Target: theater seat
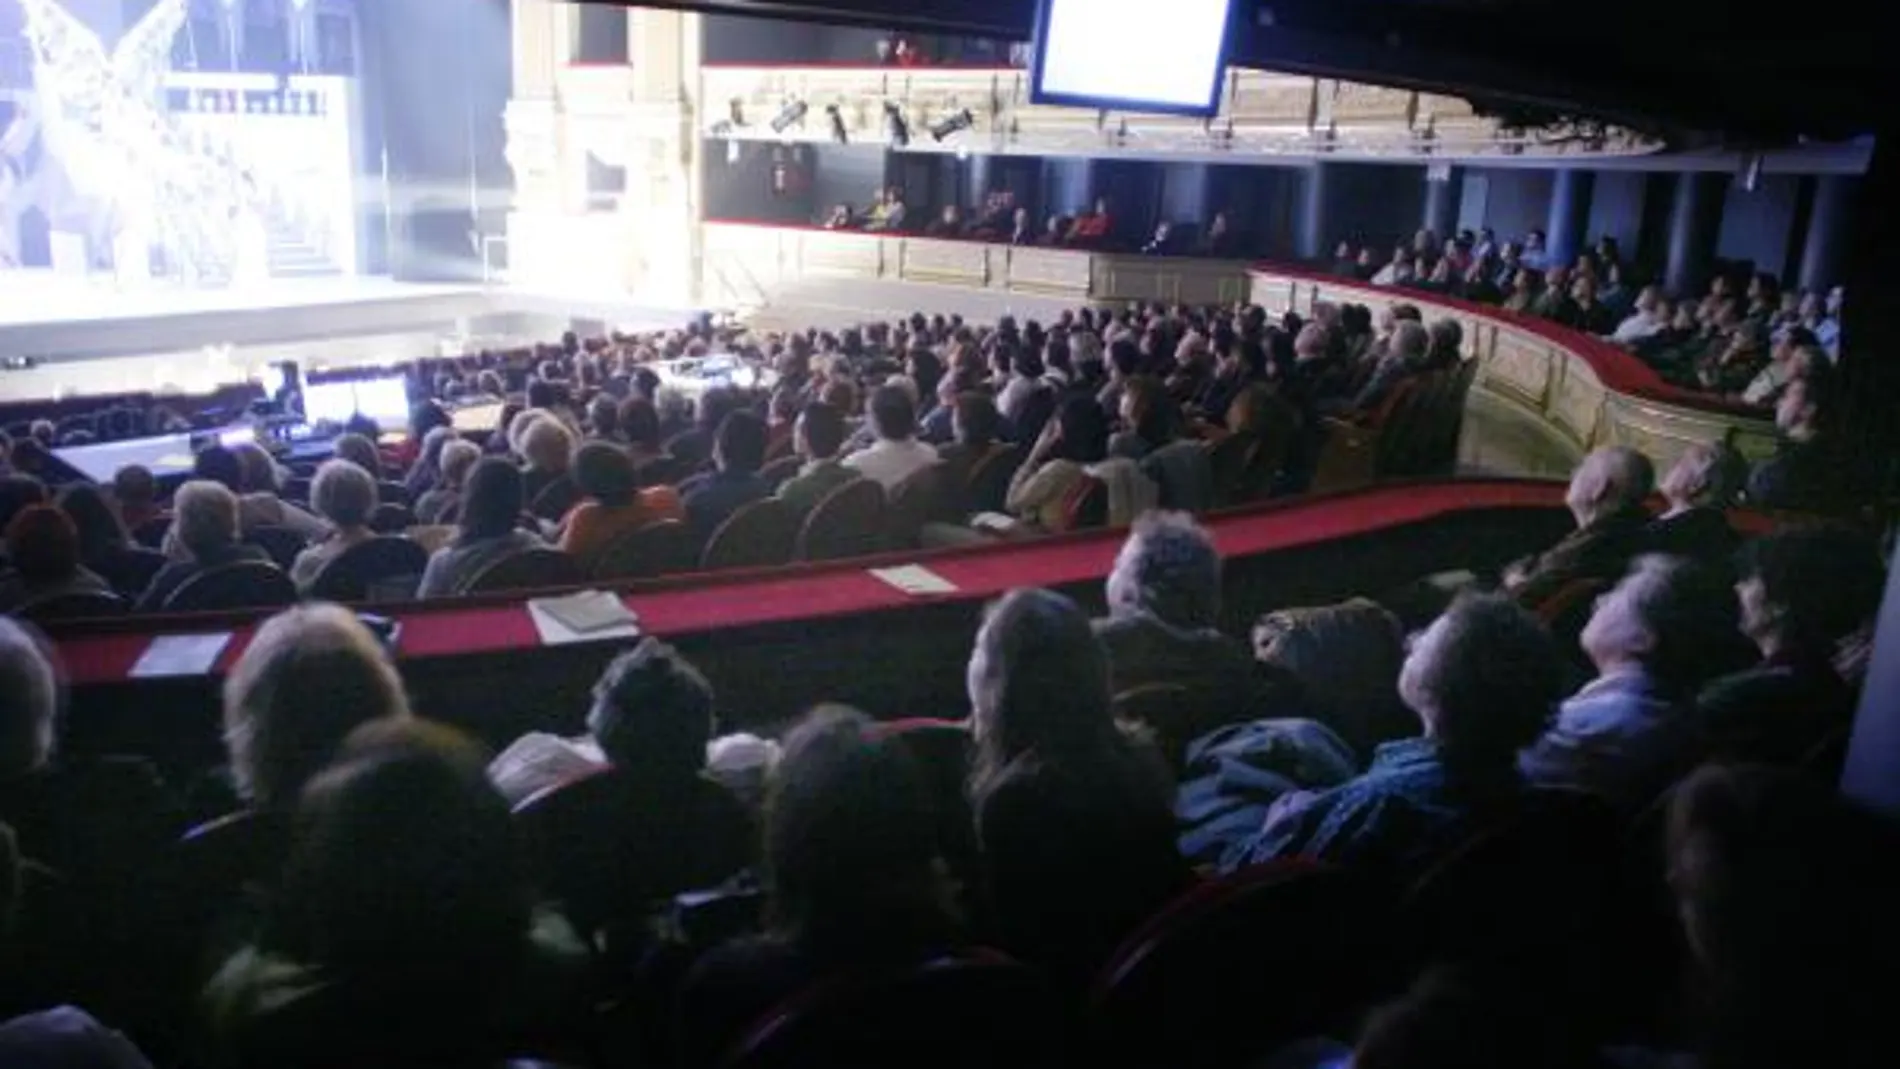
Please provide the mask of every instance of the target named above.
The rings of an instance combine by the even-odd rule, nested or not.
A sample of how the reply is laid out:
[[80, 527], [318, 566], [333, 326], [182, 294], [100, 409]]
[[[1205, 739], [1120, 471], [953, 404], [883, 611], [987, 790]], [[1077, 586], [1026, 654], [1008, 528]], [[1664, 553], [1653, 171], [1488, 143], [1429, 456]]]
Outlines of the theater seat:
[[685, 523], [677, 520], [661, 520], [622, 535], [609, 544], [592, 562], [590, 572], [593, 578], [603, 580], [628, 580], [647, 579], [695, 570], [697, 555], [691, 532]]
[[955, 520], [948, 499], [947, 473], [944, 464], [938, 463], [919, 470], [892, 488], [888, 498], [887, 522], [891, 548], [911, 548], [918, 545], [920, 533], [927, 523]]
[[19, 608], [16, 615], [39, 624], [57, 623], [76, 620], [114, 617], [126, 614], [130, 607], [128, 602], [114, 594], [97, 592], [75, 592], [31, 602]]
[[1040, 978], [1026, 967], [993, 953], [974, 952], [934, 960], [906, 970], [842, 977], [806, 990], [766, 1014], [720, 1064], [733, 1069], [807, 1069], [814, 1066], [903, 1066], [907, 1069], [964, 1069], [975, 1066], [1036, 1069], [1056, 1063], [1060, 1017]]
[[1358, 1009], [1389, 986], [1395, 974], [1391, 955], [1395, 892], [1362, 874], [1296, 858], [1258, 866], [1198, 886], [1182, 895], [1125, 940], [1100, 971], [1089, 995], [1089, 1038], [1093, 1063], [1140, 1069], [1209, 1069], [1248, 1065], [1293, 1039], [1351, 1028]]
[[171, 527], [172, 521], [171, 516], [158, 516], [147, 520], [134, 527], [130, 533], [137, 544], [146, 548], [156, 550], [162, 547], [163, 542]]
[[883, 488], [875, 481], [859, 479], [836, 488], [813, 508], [797, 537], [794, 556], [800, 561], [823, 561], [845, 559], [879, 553], [885, 548], [886, 497]]
[[554, 522], [560, 522], [573, 507], [583, 499], [583, 494], [570, 476], [562, 476], [541, 490], [530, 504], [530, 511], [534, 516]]
[[238, 561], [203, 571], [184, 582], [166, 600], [162, 608], [166, 612], [202, 612], [257, 608], [281, 608], [294, 604], [298, 596], [296, 588], [286, 573], [274, 564], [257, 561]]
[[584, 574], [573, 558], [557, 549], [533, 548], [514, 554], [494, 563], [471, 579], [458, 593], [468, 595], [510, 591], [533, 591], [577, 584], [583, 581]]
[[700, 558], [700, 567], [706, 571], [784, 565], [792, 560], [794, 543], [797, 536], [797, 519], [787, 506], [774, 498], [751, 503], [737, 510], [712, 533]]
[[262, 549], [278, 567], [287, 570], [291, 567], [297, 557], [308, 544], [308, 539], [302, 534], [281, 526], [265, 525], [251, 528], [244, 534], [244, 541]]
[[360, 543], [329, 562], [318, 574], [310, 590], [312, 598], [331, 601], [397, 601], [412, 599], [428, 562], [428, 554], [416, 543], [401, 537], [383, 536]]
[[372, 513], [369, 525], [372, 530], [382, 535], [398, 535], [418, 525], [416, 516], [408, 505], [385, 502], [378, 505]]
[[799, 456], [784, 456], [767, 463], [760, 471], [760, 475], [774, 491], [798, 474], [804, 462]]
[[1023, 460], [1023, 450], [1012, 445], [996, 445], [971, 467], [965, 486], [962, 510], [966, 515], [981, 512], [1003, 512], [1009, 483]]

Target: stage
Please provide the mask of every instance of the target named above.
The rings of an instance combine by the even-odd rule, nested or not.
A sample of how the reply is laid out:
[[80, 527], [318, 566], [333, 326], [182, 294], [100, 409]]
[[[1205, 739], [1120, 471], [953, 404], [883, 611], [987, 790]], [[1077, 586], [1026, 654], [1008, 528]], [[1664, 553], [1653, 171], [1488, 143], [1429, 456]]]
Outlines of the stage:
[[33, 367], [0, 369], [0, 401], [110, 394], [132, 391], [201, 392], [250, 377], [268, 362], [295, 358], [309, 370], [396, 362], [453, 351], [552, 340], [568, 329], [652, 330], [681, 326], [696, 310], [655, 306], [621, 294], [553, 294], [520, 287], [398, 282], [385, 278], [286, 279], [249, 287], [195, 290], [153, 284], [124, 289], [109, 279], [77, 279], [46, 272], [18, 271], [0, 274], [0, 357], [31, 360]]

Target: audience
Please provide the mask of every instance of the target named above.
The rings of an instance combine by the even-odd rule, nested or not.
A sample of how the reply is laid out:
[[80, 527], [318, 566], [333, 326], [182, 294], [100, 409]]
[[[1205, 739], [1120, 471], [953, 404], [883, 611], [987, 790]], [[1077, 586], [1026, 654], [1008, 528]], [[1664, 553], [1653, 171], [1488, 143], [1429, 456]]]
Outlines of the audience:
[[416, 596], [422, 599], [447, 597], [459, 594], [488, 568], [517, 553], [543, 545], [540, 537], [520, 527], [523, 507], [523, 474], [505, 459], [490, 457], [476, 463], [467, 477], [455, 539], [431, 554]]
[[1559, 693], [1559, 662], [1554, 644], [1537, 620], [1507, 598], [1470, 594], [1457, 601], [1414, 642], [1399, 677], [1399, 693], [1425, 727], [1421, 737], [1379, 745], [1365, 775], [1328, 791], [1288, 794], [1275, 806], [1264, 827], [1253, 839], [1233, 844], [1222, 861], [1223, 870], [1293, 855], [1411, 875], [1519, 801], [1525, 784], [1516, 768], [1517, 752], [1544, 733]]
[[78, 530], [66, 512], [53, 505], [32, 505], [16, 514], [4, 529], [4, 537], [12, 570], [0, 576], [0, 612], [30, 611], [36, 605], [56, 599], [90, 595], [110, 598], [113, 592], [107, 581], [84, 566]]
[[340, 459], [327, 462], [319, 468], [311, 484], [311, 501], [318, 514], [329, 524], [330, 530], [325, 538], [299, 553], [290, 569], [290, 576], [301, 592], [308, 593], [326, 567], [351, 549], [378, 536], [369, 526], [378, 502], [378, 485], [369, 472], [349, 461]]
[[115, 592], [129, 599], [138, 597], [165, 561], [162, 555], [134, 546], [119, 515], [98, 488], [86, 483], [66, 487], [59, 496], [59, 508], [75, 523], [81, 561], [85, 568], [105, 579]]
[[667, 485], [638, 489], [637, 471], [626, 451], [608, 442], [596, 440], [585, 443], [574, 454], [573, 479], [584, 500], [571, 509], [562, 523], [559, 547], [581, 562], [592, 562], [621, 537], [662, 520], [683, 520], [686, 512], [677, 492]]
[[127, 529], [134, 532], [149, 522], [163, 518], [166, 512], [158, 503], [157, 484], [152, 472], [143, 466], [134, 464], [122, 467], [114, 474], [111, 496]]
[[523, 501], [531, 508], [538, 508], [544, 494], [550, 492], [557, 484], [567, 482], [575, 448], [574, 434], [558, 418], [544, 416], [529, 422], [521, 433], [519, 450], [523, 459], [522, 486]]
[[910, 394], [895, 386], [883, 386], [871, 395], [869, 406], [870, 424], [876, 435], [876, 443], [845, 458], [843, 466], [880, 484], [887, 492], [915, 473], [938, 462], [939, 458], [934, 448], [917, 440], [915, 404]]
[[1727, 563], [1739, 540], [1726, 515], [1740, 484], [1741, 457], [1725, 444], [1695, 443], [1686, 448], [1657, 486], [1667, 502], [1666, 510], [1649, 523], [1643, 538], [1653, 552], [1677, 555], [1711, 563]]
[[794, 452], [803, 462], [797, 474], [779, 487], [775, 496], [799, 519], [806, 517], [816, 505], [836, 489], [859, 478], [858, 474], [844, 465], [839, 455], [844, 443], [846, 429], [843, 416], [835, 407], [820, 401], [805, 405], [794, 426]]
[[455, 522], [461, 507], [461, 500], [468, 475], [482, 456], [481, 448], [471, 442], [456, 440], [444, 444], [439, 460], [440, 467], [439, 474], [433, 485], [415, 501], [414, 511], [419, 522], [426, 525], [448, 524]]
[[1790, 379], [1775, 408], [1775, 423], [1782, 436], [1775, 455], [1757, 463], [1747, 478], [1746, 501], [1755, 507], [1837, 514], [1858, 505], [1851, 491], [1856, 460], [1845, 454], [1829, 423], [1832, 416], [1829, 393], [1835, 378], [1822, 364], [1811, 366], [1805, 377]]
[[715, 470], [685, 481], [679, 488], [688, 522], [698, 543], [705, 544], [723, 523], [744, 506], [772, 496], [773, 486], [758, 473], [763, 465], [766, 446], [766, 429], [763, 421], [751, 411], [729, 412], [719, 425], [712, 458]]

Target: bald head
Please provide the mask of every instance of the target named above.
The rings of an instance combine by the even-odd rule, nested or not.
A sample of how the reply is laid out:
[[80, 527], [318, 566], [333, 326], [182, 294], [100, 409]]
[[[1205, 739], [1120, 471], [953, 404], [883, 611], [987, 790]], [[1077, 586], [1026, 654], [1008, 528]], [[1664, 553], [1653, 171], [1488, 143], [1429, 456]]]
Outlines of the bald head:
[[1572, 477], [1565, 501], [1580, 526], [1587, 526], [1597, 520], [1621, 511], [1639, 508], [1654, 488], [1655, 475], [1651, 462], [1641, 453], [1627, 447], [1613, 446], [1598, 449], [1587, 455]]

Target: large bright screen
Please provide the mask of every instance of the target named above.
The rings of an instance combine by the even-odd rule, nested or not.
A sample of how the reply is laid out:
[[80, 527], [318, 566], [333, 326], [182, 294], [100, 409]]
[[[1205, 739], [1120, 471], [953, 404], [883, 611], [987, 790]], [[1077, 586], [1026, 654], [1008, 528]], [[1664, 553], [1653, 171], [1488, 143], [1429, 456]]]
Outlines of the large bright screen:
[[1225, 65], [1226, 36], [1232, 0], [1040, 0], [1032, 98], [1038, 103], [1208, 116], [1218, 110], [1220, 79]]

